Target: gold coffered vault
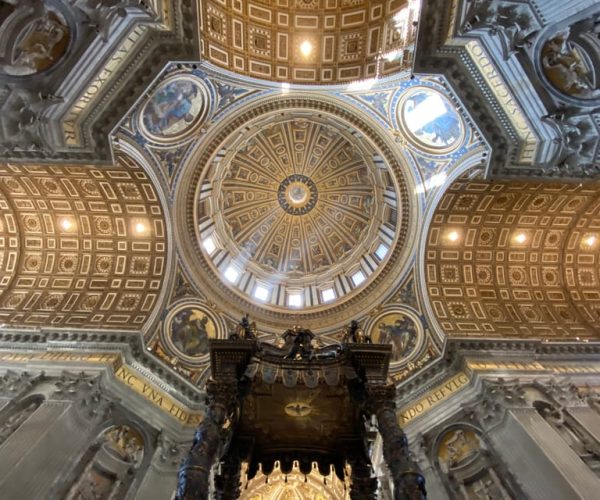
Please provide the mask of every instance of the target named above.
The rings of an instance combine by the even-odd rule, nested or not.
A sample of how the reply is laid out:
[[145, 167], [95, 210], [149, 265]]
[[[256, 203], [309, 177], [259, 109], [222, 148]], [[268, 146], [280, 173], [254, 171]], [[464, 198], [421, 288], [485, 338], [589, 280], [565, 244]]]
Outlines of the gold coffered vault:
[[[425, 480], [429, 496], [436, 499], [595, 498], [600, 487], [600, 270], [600, 3], [596, 0], [0, 0], [0, 499], [173, 499], [182, 461], [206, 445], [212, 451], [197, 498], [250, 500], [402, 498], [407, 485], [396, 458]], [[225, 416], [215, 406], [214, 383], [228, 396]], [[385, 414], [366, 401], [385, 387]], [[402, 452], [390, 461], [390, 441]], [[356, 384], [373, 392], [361, 400]], [[383, 354], [385, 371], [372, 368]]]

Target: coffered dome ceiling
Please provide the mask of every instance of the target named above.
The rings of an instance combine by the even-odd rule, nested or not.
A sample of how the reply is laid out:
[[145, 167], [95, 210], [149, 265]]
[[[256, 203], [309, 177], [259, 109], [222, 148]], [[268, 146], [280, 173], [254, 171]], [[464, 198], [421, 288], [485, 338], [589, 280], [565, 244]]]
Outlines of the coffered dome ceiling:
[[[351, 133], [338, 124], [331, 125], [321, 119], [308, 120], [305, 113], [299, 111], [282, 117], [267, 117], [268, 123], [236, 138], [225, 147], [234, 151], [221, 161], [221, 167], [211, 180], [210, 203], [200, 206], [199, 216], [211, 218], [214, 229], [213, 244], [227, 252], [230, 263], [224, 272], [226, 280], [270, 304], [284, 306], [295, 299], [299, 305], [316, 305], [332, 301], [359, 287], [374, 270], [384, 263], [397, 226], [396, 213], [382, 202], [385, 185], [384, 171], [376, 166], [371, 153], [357, 140], [353, 145]], [[241, 283], [242, 277], [256, 283], [249, 289]], [[219, 252], [213, 251], [216, 262], [222, 262]], [[380, 237], [387, 221], [386, 239]], [[364, 257], [364, 268], [359, 264]], [[284, 288], [288, 298], [282, 296]]]
[[271, 320], [288, 318], [290, 312], [304, 315], [304, 322], [320, 317], [346, 303], [367, 307], [389, 290], [375, 286], [383, 280], [396, 280], [403, 270], [411, 209], [402, 157], [391, 151], [381, 136], [365, 122], [341, 107], [309, 98], [290, 97], [265, 103], [237, 116], [232, 122], [222, 126], [211, 144], [199, 143], [190, 168], [196, 169], [188, 191], [193, 203], [195, 259], [200, 259], [199, 277], [220, 296], [238, 304], [241, 310], [259, 311]]

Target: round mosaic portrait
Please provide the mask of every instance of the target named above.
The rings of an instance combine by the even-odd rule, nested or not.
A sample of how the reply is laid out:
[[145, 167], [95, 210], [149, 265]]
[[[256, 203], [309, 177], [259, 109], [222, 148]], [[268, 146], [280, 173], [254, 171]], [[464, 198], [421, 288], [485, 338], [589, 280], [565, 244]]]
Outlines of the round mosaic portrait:
[[185, 305], [176, 309], [169, 314], [165, 323], [165, 335], [168, 345], [178, 354], [191, 358], [197, 358], [208, 354], [209, 350], [209, 339], [218, 337], [218, 328], [215, 319], [211, 313], [199, 305]]
[[180, 76], [166, 81], [157, 89], [143, 108], [141, 114], [141, 120], [142, 130], [153, 139], [161, 141], [170, 141], [182, 138], [204, 120], [208, 114], [209, 102], [209, 93], [207, 87], [199, 80], [190, 76]]
[[420, 145], [436, 150], [449, 150], [459, 145], [464, 133], [464, 129], [462, 121], [451, 102], [444, 96], [438, 92], [424, 87], [419, 87], [409, 92], [403, 100], [399, 110], [399, 119], [411, 139]]
[[392, 355], [392, 362], [396, 362], [406, 360], [416, 349], [422, 336], [422, 328], [411, 316], [399, 311], [391, 311], [380, 316], [372, 323], [370, 330], [370, 335], [373, 343], [386, 344], [391, 344], [393, 348]]

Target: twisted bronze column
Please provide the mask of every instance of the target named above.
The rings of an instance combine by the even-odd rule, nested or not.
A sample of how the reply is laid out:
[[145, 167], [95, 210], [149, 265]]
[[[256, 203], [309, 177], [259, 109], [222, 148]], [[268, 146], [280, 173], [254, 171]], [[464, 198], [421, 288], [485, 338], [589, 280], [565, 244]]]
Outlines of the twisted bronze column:
[[425, 480], [415, 461], [411, 459], [406, 436], [400, 427], [397, 420], [395, 400], [395, 387], [391, 385], [372, 385], [368, 387], [367, 406], [368, 412], [376, 415], [379, 429], [383, 442], [383, 455], [392, 476], [394, 487], [394, 500], [422, 500], [426, 499]]
[[206, 386], [208, 406], [205, 418], [196, 431], [190, 452], [180, 468], [178, 476], [177, 500], [208, 500], [210, 473], [212, 467], [221, 457], [225, 451], [226, 445], [234, 427], [239, 401], [239, 394], [237, 380], [224, 382], [209, 381]]
[[376, 498], [377, 490], [377, 479], [371, 476], [371, 465], [369, 460], [364, 453], [360, 454], [354, 454], [347, 457], [347, 460], [352, 469], [350, 495], [351, 500], [371, 500]]
[[215, 500], [233, 500], [239, 498], [241, 492], [240, 488], [241, 482], [241, 468], [242, 460], [239, 451], [233, 444], [223, 459], [221, 466], [221, 471], [219, 475], [215, 477]]

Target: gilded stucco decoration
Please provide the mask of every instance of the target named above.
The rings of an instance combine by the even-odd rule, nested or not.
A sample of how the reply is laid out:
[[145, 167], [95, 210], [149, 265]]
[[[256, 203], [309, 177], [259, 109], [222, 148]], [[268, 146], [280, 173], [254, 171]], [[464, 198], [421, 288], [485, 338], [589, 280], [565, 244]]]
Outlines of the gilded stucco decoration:
[[301, 83], [331, 83], [378, 77], [410, 68], [416, 33], [414, 22], [418, 19], [420, 2], [415, 0], [370, 1], [362, 0], [230, 0], [226, 1], [207, 0], [198, 2], [200, 14], [200, 53], [204, 58], [217, 65], [242, 74], [264, 79]]
[[127, 157], [118, 157], [116, 166], [102, 169], [78, 166], [0, 165], [0, 204], [3, 208], [0, 223], [3, 236], [1, 245], [3, 275], [0, 281], [0, 319], [8, 325], [63, 327], [141, 329], [152, 313], [160, 293], [167, 256], [166, 230], [163, 211], [154, 186], [137, 164]]
[[491, 182], [462, 179], [451, 185], [439, 203], [431, 221], [425, 251], [425, 280], [431, 309], [443, 332], [449, 336], [488, 336], [534, 338], [597, 338], [600, 301], [598, 258], [600, 211], [598, 184], [547, 184], [520, 182]]

